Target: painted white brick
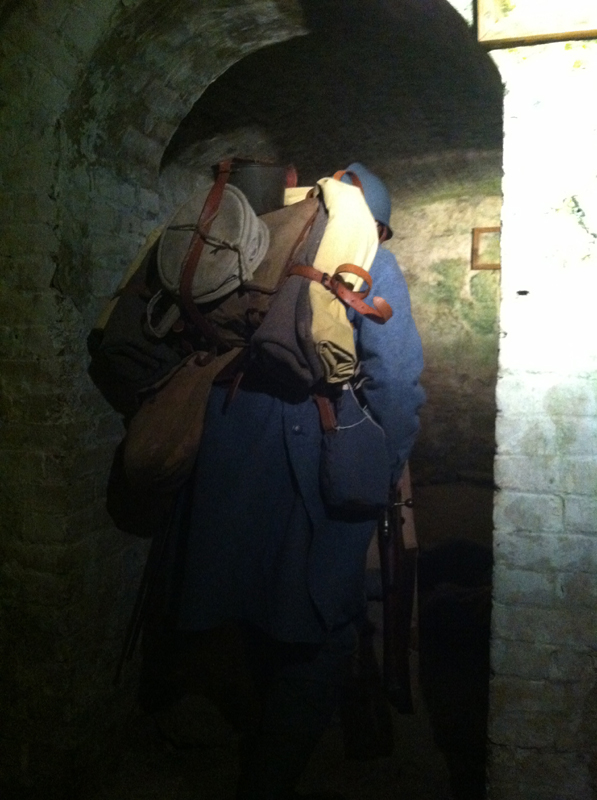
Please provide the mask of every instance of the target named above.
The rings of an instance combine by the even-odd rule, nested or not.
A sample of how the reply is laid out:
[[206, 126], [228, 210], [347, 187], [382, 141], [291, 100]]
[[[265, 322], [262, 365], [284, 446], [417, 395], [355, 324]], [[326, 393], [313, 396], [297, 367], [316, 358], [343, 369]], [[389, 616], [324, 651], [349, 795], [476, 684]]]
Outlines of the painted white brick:
[[578, 457], [576, 458], [567, 458], [562, 461], [560, 465], [560, 485], [563, 492], [593, 497], [597, 496], [597, 457]]
[[7, 192], [0, 192], [0, 226], [13, 221], [15, 216], [14, 201], [14, 195]]
[[503, 605], [496, 602], [493, 607], [492, 618], [493, 635], [498, 638], [535, 643], [568, 646], [574, 649], [586, 647], [594, 648], [597, 641], [597, 616], [592, 608], [576, 607], [554, 609], [526, 606]]
[[556, 591], [566, 605], [578, 607], [585, 606], [593, 611], [597, 605], [597, 570], [590, 573], [586, 571], [574, 573], [563, 573], [557, 576]]
[[[138, 216], [132, 212], [121, 215], [118, 228], [116, 229], [120, 237], [130, 241], [133, 237], [137, 242], [141, 236], [141, 240], [151, 232], [159, 227], [159, 223], [154, 219], [146, 219]], [[137, 254], [138, 246], [133, 249], [133, 256]]]
[[499, 603], [507, 603], [527, 605], [548, 606], [553, 605], [555, 590], [555, 576], [543, 574], [526, 570], [515, 570], [505, 567], [497, 566], [494, 571], [495, 586], [494, 591], [494, 600]]
[[[554, 800], [553, 785], [548, 782], [542, 785], [535, 781], [530, 785], [528, 781], [523, 781], [519, 778], [512, 778], [512, 771], [507, 772], [505, 770], [499, 775], [508, 776], [509, 780], [502, 780], [495, 771], [492, 775], [490, 784], [491, 800]], [[578, 787], [558, 786], [557, 800], [594, 800], [588, 784]], [[497, 763], [493, 754], [493, 763]]]
[[143, 98], [148, 108], [159, 110], [161, 116], [178, 120], [184, 116], [185, 112], [185, 107], [178, 93], [170, 89], [160, 81], [154, 80], [146, 87]]
[[91, 239], [91, 253], [94, 258], [113, 258], [115, 261], [127, 248], [127, 243], [125, 239], [117, 236], [99, 235], [94, 235]]
[[563, 531], [563, 500], [557, 496], [541, 494], [528, 494], [509, 491], [501, 491], [496, 493], [494, 503], [494, 525], [501, 531], [548, 531], [559, 532]]
[[[495, 774], [500, 776], [496, 782], [491, 780], [491, 800], [594, 800], [585, 761], [580, 754], [570, 752], [570, 748], [558, 753], [554, 747], [546, 748], [542, 752], [535, 746], [526, 747], [515, 745], [506, 747], [502, 746], [494, 748], [492, 755], [492, 766], [495, 766]], [[506, 780], [507, 775], [511, 780]]]
[[155, 140], [144, 135], [139, 131], [129, 128], [123, 137], [122, 144], [124, 150], [134, 162], [141, 164], [150, 169], [159, 165], [163, 149], [161, 143], [155, 141]]
[[494, 699], [491, 727], [491, 738], [503, 744], [510, 744], [519, 747], [537, 747], [562, 749], [573, 746], [578, 724], [577, 715], [567, 713], [580, 699], [582, 689], [578, 683], [556, 684], [546, 681], [528, 680], [509, 676], [505, 678], [496, 677], [492, 681], [492, 691]]
[[80, 64], [75, 55], [64, 48], [63, 43], [56, 33], [31, 26], [29, 35], [32, 51], [31, 58], [41, 67], [47, 70], [66, 85], [71, 84], [77, 74]]
[[112, 296], [120, 282], [126, 269], [126, 261], [122, 258], [113, 258], [108, 257], [98, 259], [96, 263], [92, 274], [91, 289], [94, 298], [106, 298]]
[[495, 482], [498, 487], [503, 490], [509, 489], [524, 492], [539, 492], [554, 493], [560, 489], [559, 479], [560, 475], [560, 462], [556, 456], [537, 456], [533, 457], [517, 456], [507, 456], [497, 455], [495, 462]]
[[30, 222], [34, 220], [42, 220], [47, 223], [52, 221], [56, 218], [57, 207], [55, 201], [50, 198], [47, 193], [19, 193], [13, 194], [14, 210], [14, 219], [20, 222]]
[[494, 550], [496, 562], [525, 569], [553, 572], [579, 571], [597, 575], [597, 537], [578, 535], [572, 536], [560, 534], [522, 533], [497, 531], [495, 535], [495, 545]]
[[594, 648], [587, 648], [583, 651], [567, 648], [558, 648], [552, 653], [550, 661], [549, 678], [554, 681], [561, 682], [576, 681], [586, 686], [591, 686], [594, 681], [595, 668], [594, 657]]
[[97, 195], [105, 199], [111, 203], [115, 203], [120, 207], [134, 209], [137, 201], [137, 187], [132, 184], [124, 182], [117, 182], [113, 174], [107, 171], [95, 169], [93, 179], [93, 186]]
[[2, 276], [3, 287], [28, 291], [35, 291], [42, 287], [49, 287], [56, 270], [56, 265], [49, 254], [42, 256], [37, 255], [33, 258], [25, 256], [18, 258], [0, 255], [0, 271]]
[[[93, 231], [100, 231], [104, 233], [107, 231], [115, 231], [120, 217], [120, 212], [111, 205], [104, 202], [94, 202], [92, 211], [89, 214], [89, 228]], [[97, 234], [94, 233], [92, 238], [95, 239]]]
[[491, 646], [491, 661], [494, 671], [500, 675], [512, 675], [522, 678], [540, 680], [550, 678], [550, 666], [553, 655], [557, 651], [557, 647], [553, 645], [538, 645], [527, 642], [509, 641], [501, 639], [493, 639]]
[[35, 91], [39, 98], [39, 103], [32, 118], [36, 130], [43, 132], [44, 126], [53, 126], [61, 111], [68, 99], [69, 93], [69, 86], [42, 67], [36, 65], [35, 86]]
[[[68, 15], [69, 3], [61, 2], [55, 2], [51, 3], [41, 3], [36, 6], [36, 21], [41, 29], [46, 30], [49, 34], [53, 31], [59, 31], [62, 27], [66, 18]], [[113, 4], [115, 0], [106, 0], [107, 4]]]
[[579, 497], [569, 496], [565, 498], [565, 526], [567, 531], [575, 533], [597, 533], [597, 498], [591, 497]]
[[578, 650], [559, 646], [497, 639], [492, 642], [491, 651], [491, 662], [494, 670], [498, 675], [505, 676], [511, 675], [515, 677], [532, 680], [544, 680], [562, 683], [574, 683], [591, 686], [594, 676], [594, 663], [591, 649]]
[[509, 367], [507, 372], [502, 371], [497, 383], [497, 403], [500, 414], [504, 416], [537, 415], [548, 412], [593, 417], [597, 416], [597, 375], [586, 374], [574, 375], [561, 375], [550, 371], [545, 373], [529, 372], [513, 370]]
[[[591, 372], [597, 368], [597, 349], [594, 345], [594, 309], [590, 298], [597, 296], [597, 270], [593, 270], [589, 279], [585, 276], [572, 275], [563, 270], [552, 282], [549, 291], [542, 285], [534, 289], [531, 281], [521, 278], [517, 283], [517, 291], [522, 290], [530, 292], [525, 296], [516, 295], [501, 304], [500, 326], [503, 333], [500, 349], [500, 363], [507, 364], [510, 369], [542, 372], [555, 371], [565, 374], [575, 374], [582, 371]], [[567, 308], [567, 313], [557, 326], [553, 323], [556, 309]], [[547, 282], [545, 273], [541, 279]]]
[[553, 716], [544, 712], [542, 716], [543, 724], [538, 728], [536, 715], [522, 712], [517, 708], [492, 717], [488, 732], [492, 743], [504, 746], [516, 746], [524, 748], [550, 748], [554, 746], [553, 728], [556, 722]]
[[160, 210], [160, 203], [158, 193], [141, 188], [138, 190], [138, 201], [141, 209], [154, 215], [158, 214]]
[[514, 569], [507, 566], [497, 564], [494, 570], [494, 600], [499, 603], [544, 606], [553, 606], [556, 595], [556, 574], [542, 573], [529, 570]]
[[499, 452], [503, 455], [546, 455], [567, 454], [597, 456], [597, 425], [593, 417], [585, 415], [574, 415], [574, 409], [570, 407], [570, 413], [549, 415], [545, 413], [538, 415], [501, 414], [496, 421], [496, 437], [499, 442]]
[[584, 495], [593, 496], [597, 495], [597, 457], [593, 456], [561, 457], [557, 455], [522, 456], [498, 455], [495, 461], [495, 481], [497, 486], [504, 490], [518, 490], [524, 492], [540, 492]]
[[497, 565], [494, 571], [494, 599], [497, 603], [517, 605], [529, 605], [545, 607], [583, 607], [594, 608], [597, 603], [597, 573], [584, 571], [574, 572], [538, 572], [531, 570], [515, 569], [502, 565]]

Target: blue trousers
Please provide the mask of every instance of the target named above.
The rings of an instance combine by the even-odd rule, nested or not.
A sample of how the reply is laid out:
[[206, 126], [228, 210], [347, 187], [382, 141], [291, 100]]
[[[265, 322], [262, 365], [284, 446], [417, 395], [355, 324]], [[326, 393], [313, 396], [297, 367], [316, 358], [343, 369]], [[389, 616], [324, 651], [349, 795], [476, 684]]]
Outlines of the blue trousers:
[[286, 643], [277, 641], [255, 628], [245, 627], [243, 631], [246, 652], [262, 703], [257, 730], [249, 732], [241, 746], [241, 761], [237, 800], [288, 800], [322, 735], [328, 726], [337, 707], [346, 681], [350, 659], [357, 647], [356, 627], [350, 623], [331, 632], [323, 644]]

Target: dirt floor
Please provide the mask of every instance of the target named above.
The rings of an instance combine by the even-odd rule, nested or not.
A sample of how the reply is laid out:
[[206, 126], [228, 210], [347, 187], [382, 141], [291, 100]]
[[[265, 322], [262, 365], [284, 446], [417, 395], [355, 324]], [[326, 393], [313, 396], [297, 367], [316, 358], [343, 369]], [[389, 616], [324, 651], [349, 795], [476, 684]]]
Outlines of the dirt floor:
[[[347, 725], [345, 716], [339, 714], [314, 755], [299, 788], [303, 792], [338, 791], [349, 800], [483, 800], [488, 670], [492, 488], [462, 481], [451, 485], [414, 487], [415, 519], [420, 548], [420, 680], [416, 713], [402, 716], [377, 697], [377, 714], [392, 723], [381, 735], [381, 749], [389, 747], [389, 735], [393, 740], [392, 754], [380, 756], [379, 721], [371, 723], [371, 704], [363, 706], [364, 716]], [[153, 715], [139, 712], [131, 718], [126, 734], [108, 774], [92, 782], [80, 800], [229, 800], [233, 799], [237, 766], [238, 735], [212, 702], [196, 694], [188, 694], [173, 706]], [[375, 628], [375, 649], [379, 654], [381, 639], [381, 603], [369, 602], [369, 616]]]

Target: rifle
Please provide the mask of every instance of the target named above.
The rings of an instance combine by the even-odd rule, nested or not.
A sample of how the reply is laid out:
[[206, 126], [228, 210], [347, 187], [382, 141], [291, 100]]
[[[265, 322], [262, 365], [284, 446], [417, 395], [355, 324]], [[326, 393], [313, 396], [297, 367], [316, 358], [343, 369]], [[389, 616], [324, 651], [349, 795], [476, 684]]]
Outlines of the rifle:
[[415, 710], [417, 673], [416, 658], [418, 651], [417, 631], [418, 619], [416, 598], [418, 545], [413, 521], [410, 476], [407, 463], [402, 477], [398, 484], [390, 488], [388, 504], [381, 514], [378, 526], [378, 543], [381, 571], [383, 608], [383, 682], [388, 699], [399, 713], [412, 714]]
[[113, 680], [113, 685], [118, 686], [125, 663], [132, 659], [145, 622], [152, 604], [155, 600], [158, 578], [174, 535], [174, 525], [175, 503], [171, 498], [169, 509], [161, 515], [161, 525], [154, 534], [134, 604], [128, 623], [120, 655]]

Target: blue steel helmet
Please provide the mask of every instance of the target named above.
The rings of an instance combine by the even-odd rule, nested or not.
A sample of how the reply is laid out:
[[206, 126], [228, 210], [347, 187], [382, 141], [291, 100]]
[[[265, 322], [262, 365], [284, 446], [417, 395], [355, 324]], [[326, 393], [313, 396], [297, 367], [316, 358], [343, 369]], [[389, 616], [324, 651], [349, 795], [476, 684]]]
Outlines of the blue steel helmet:
[[[358, 177], [362, 185], [365, 199], [370, 209], [375, 220], [386, 226], [388, 230], [388, 240], [393, 234], [390, 225], [391, 203], [390, 195], [384, 183], [375, 175], [368, 170], [365, 166], [358, 162], [354, 162], [345, 169], [347, 173], [352, 172]], [[345, 174], [341, 180], [348, 183], [351, 182], [350, 176]]]

